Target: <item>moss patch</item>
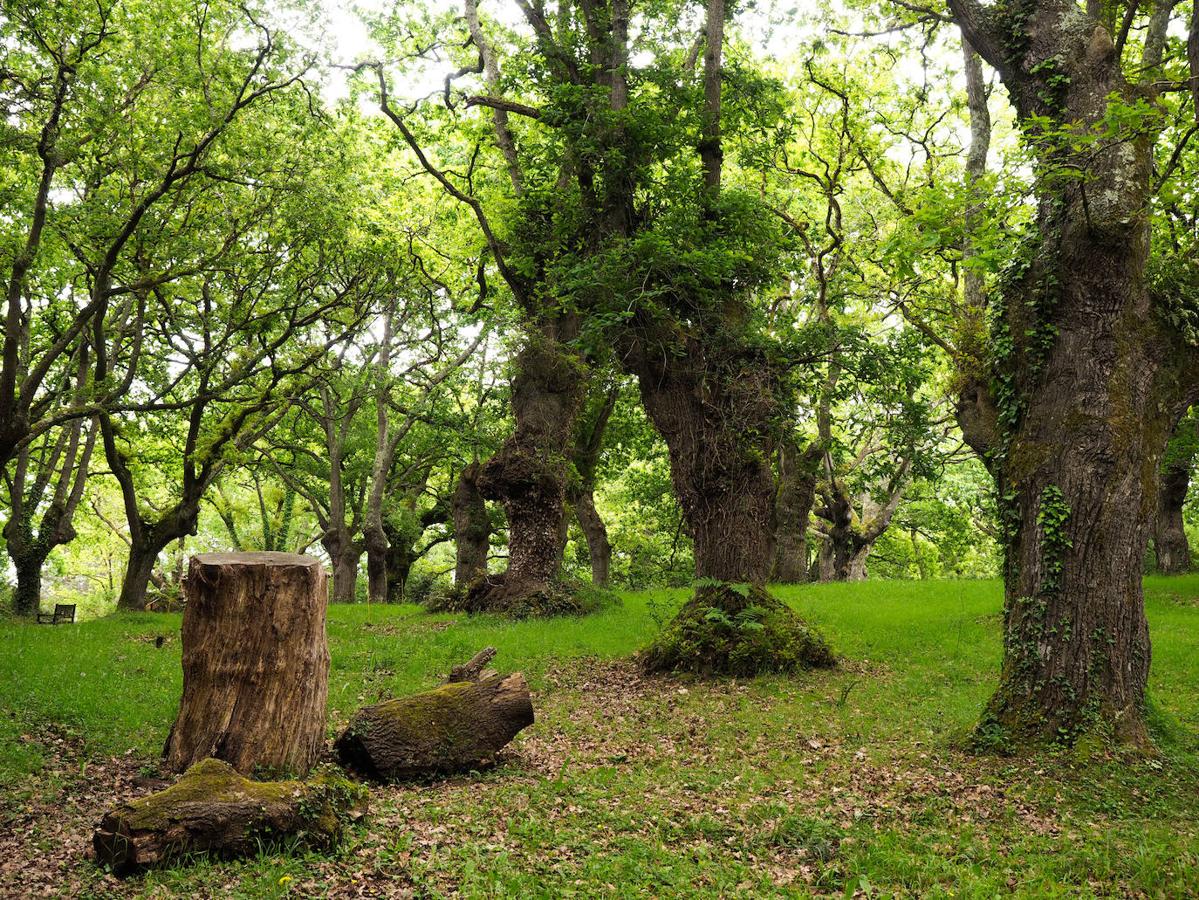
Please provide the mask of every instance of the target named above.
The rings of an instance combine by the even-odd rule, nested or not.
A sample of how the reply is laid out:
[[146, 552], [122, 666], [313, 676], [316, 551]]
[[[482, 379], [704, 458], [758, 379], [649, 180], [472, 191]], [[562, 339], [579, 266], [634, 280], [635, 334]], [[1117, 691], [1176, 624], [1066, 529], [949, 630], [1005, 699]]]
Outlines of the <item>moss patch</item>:
[[739, 589], [735, 586], [702, 587], [638, 657], [643, 669], [649, 672], [678, 671], [705, 675], [753, 676], [764, 673], [833, 667], [836, 659], [824, 638], [788, 607], [761, 588]]

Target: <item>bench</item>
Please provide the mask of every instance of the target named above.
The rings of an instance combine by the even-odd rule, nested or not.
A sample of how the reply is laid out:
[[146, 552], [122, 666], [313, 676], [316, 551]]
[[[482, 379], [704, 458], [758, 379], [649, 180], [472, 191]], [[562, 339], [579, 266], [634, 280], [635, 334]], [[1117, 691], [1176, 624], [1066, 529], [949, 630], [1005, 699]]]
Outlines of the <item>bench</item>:
[[37, 624], [73, 624], [75, 620], [76, 604], [56, 604], [53, 613], [38, 613], [36, 618]]

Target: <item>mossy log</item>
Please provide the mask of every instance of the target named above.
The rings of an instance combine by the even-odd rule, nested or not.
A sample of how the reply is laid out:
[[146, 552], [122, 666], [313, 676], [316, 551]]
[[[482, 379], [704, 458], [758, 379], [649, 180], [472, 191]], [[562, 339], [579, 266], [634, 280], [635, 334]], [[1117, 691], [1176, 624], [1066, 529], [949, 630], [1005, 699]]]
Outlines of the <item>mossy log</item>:
[[182, 628], [183, 691], [178, 714], [164, 748], [167, 764], [177, 773], [210, 756], [223, 759], [245, 775], [260, 770], [303, 775], [315, 764], [324, 748], [328, 672], [330, 660], [326, 636], [327, 577], [318, 559], [303, 555], [267, 552], [259, 553], [211, 553], [192, 556], [184, 588], [187, 599]]
[[94, 834], [93, 844], [98, 862], [122, 874], [171, 862], [191, 854], [208, 853], [225, 858], [253, 855], [264, 845], [284, 843], [325, 850], [339, 843], [346, 823], [366, 813], [367, 790], [336, 774], [324, 772], [308, 781], [257, 782], [245, 778], [225, 762], [210, 758], [194, 765], [172, 787], [122, 805], [106, 813]]
[[[455, 680], [427, 692], [362, 708], [335, 743], [334, 750], [344, 767], [366, 778], [381, 781], [396, 781], [469, 770], [490, 761], [517, 733], [535, 721], [528, 685], [520, 673], [506, 675], [484, 672], [473, 680]], [[490, 657], [484, 652], [471, 661], [481, 669]]]

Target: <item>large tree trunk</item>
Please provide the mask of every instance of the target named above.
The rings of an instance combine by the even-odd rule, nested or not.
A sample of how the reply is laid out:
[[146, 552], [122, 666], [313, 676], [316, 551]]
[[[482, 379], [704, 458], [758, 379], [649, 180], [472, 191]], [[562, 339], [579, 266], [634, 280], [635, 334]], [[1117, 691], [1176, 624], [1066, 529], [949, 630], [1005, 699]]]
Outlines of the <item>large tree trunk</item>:
[[93, 843], [97, 861], [121, 875], [151, 867], [172, 864], [188, 854], [209, 853], [222, 858], [254, 856], [266, 846], [298, 844], [311, 850], [328, 851], [340, 841], [345, 825], [365, 812], [368, 798], [366, 790], [337, 775], [323, 774], [309, 782], [256, 782], [243, 777], [227, 763], [209, 757], [190, 768], [176, 784], [164, 790], [121, 805], [106, 813], [94, 834]]
[[487, 573], [491, 525], [483, 495], [479, 491], [477, 483], [480, 467], [478, 462], [471, 462], [461, 471], [452, 499], [452, 512], [455, 542], [455, 585], [466, 587]]
[[1191, 571], [1191, 553], [1183, 517], [1184, 504], [1189, 490], [1190, 474], [1189, 466], [1175, 465], [1165, 467], [1160, 488], [1154, 532], [1154, 543], [1159, 571], [1164, 574], [1181, 574]]
[[533, 723], [534, 713], [527, 684], [519, 673], [508, 675], [485, 673], [472, 679], [454, 681], [430, 691], [360, 709], [334, 746], [340, 762], [350, 770], [374, 780], [394, 781], [468, 770], [491, 760], [519, 731]]
[[303, 774], [313, 766], [323, 751], [329, 657], [325, 628], [327, 596], [326, 575], [319, 561], [307, 555], [264, 553], [210, 553], [192, 557], [186, 581], [187, 602], [182, 631], [184, 685], [179, 711], [163, 752], [169, 767], [180, 772], [204, 758], [215, 755], [246, 775], [259, 768]]
[[1043, 742], [1069, 741], [1093, 729], [1137, 745], [1148, 741], [1142, 713], [1151, 652], [1141, 587], [1141, 571], [1164, 449], [1182, 401], [1183, 353], [1146, 287], [1153, 134], [1147, 126], [1077, 152], [1054, 129], [1108, 128], [1110, 97], [1131, 105], [1145, 102], [1146, 90], [1127, 82], [1111, 36], [1097, 19], [1069, 0], [1039, 0], [1017, 21], [986, 16], [973, 0], [949, 0], [968, 42], [1000, 72], [1037, 159], [1039, 202], [1035, 231], [995, 292], [990, 347], [996, 434], [987, 441], [989, 467], [996, 478], [1005, 543], [1005, 642], [1001, 680], [976, 733], [978, 743], [1008, 749]]
[[778, 456], [778, 484], [776, 498], [775, 554], [771, 580], [783, 584], [800, 583], [808, 580], [808, 556], [807, 533], [816, 490], [816, 465], [820, 456], [819, 445], [814, 443], [801, 452], [794, 439], [787, 438], [782, 442]]
[[609, 541], [606, 527], [595, 506], [593, 492], [589, 490], [572, 491], [572, 506], [587, 543], [593, 584], [603, 588], [609, 587], [610, 577], [611, 545]]
[[147, 595], [159, 554], [170, 542], [139, 542], [130, 543], [125, 572], [117, 604], [120, 610], [139, 611], [146, 609]]
[[363, 552], [362, 546], [351, 537], [348, 532], [343, 533], [337, 532], [328, 532], [320, 541], [329, 556], [333, 574], [332, 603], [354, 603], [357, 598], [356, 593], [360, 560]]
[[482, 468], [476, 483], [485, 498], [501, 502], [507, 514], [509, 535], [509, 561], [506, 573], [477, 581], [470, 590], [469, 609], [536, 614], [555, 607], [554, 596], [562, 564], [566, 530], [566, 488], [569, 471], [568, 458], [576, 418], [582, 401], [585, 375], [582, 361], [561, 343], [578, 330], [560, 322], [532, 335], [516, 359], [511, 405], [515, 421], [515, 432]]
[[694, 548], [698, 591], [644, 653], [641, 662], [649, 670], [690, 670], [705, 674], [751, 674], [833, 664], [833, 656], [824, 641], [784, 605], [763, 590], [773, 562], [775, 484], [771, 464], [779, 386], [769, 361], [748, 350], [711, 359], [701, 341], [692, 341], [683, 353], [645, 353], [636, 348], [624, 355], [625, 363], [635, 368], [646, 412], [668, 446], [672, 480]]
[[32, 617], [40, 610], [43, 566], [48, 555], [36, 552], [30, 552], [17, 555], [10, 553], [16, 573], [17, 581], [13, 597], [14, 613], [19, 616]]

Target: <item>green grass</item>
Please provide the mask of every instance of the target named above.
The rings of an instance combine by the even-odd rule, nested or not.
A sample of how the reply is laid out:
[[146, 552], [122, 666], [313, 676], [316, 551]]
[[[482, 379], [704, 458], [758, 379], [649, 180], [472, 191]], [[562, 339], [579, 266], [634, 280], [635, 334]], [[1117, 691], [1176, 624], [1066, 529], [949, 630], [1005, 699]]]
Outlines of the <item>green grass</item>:
[[[119, 883], [74, 852], [60, 855], [60, 892], [87, 895], [307, 896], [350, 891], [484, 896], [841, 895], [918, 896], [1199, 896], [1199, 576], [1145, 581], [1154, 655], [1150, 694], [1159, 758], [1071, 752], [1016, 760], [967, 756], [950, 747], [974, 721], [994, 684], [1000, 657], [1001, 588], [994, 582], [889, 582], [785, 588], [778, 592], [828, 636], [845, 663], [832, 672], [720, 682], [641, 678], [623, 662], [685, 598], [682, 591], [626, 595], [623, 606], [581, 619], [515, 622], [423, 612], [415, 607], [341, 607], [330, 610], [330, 734], [363, 703], [432, 686], [453, 665], [489, 643], [499, 649], [498, 668], [524, 671], [536, 693], [538, 723], [517, 740], [513, 755], [490, 771], [425, 785], [373, 790], [372, 817], [334, 857], [271, 855], [235, 863], [202, 862]], [[173, 716], [180, 689], [178, 615], [116, 616], [60, 629], [0, 624], [0, 827], [20, 825], [14, 852], [55, 855], [63, 828], [86, 838], [102, 799], [86, 800], [118, 766], [152, 766]]]

